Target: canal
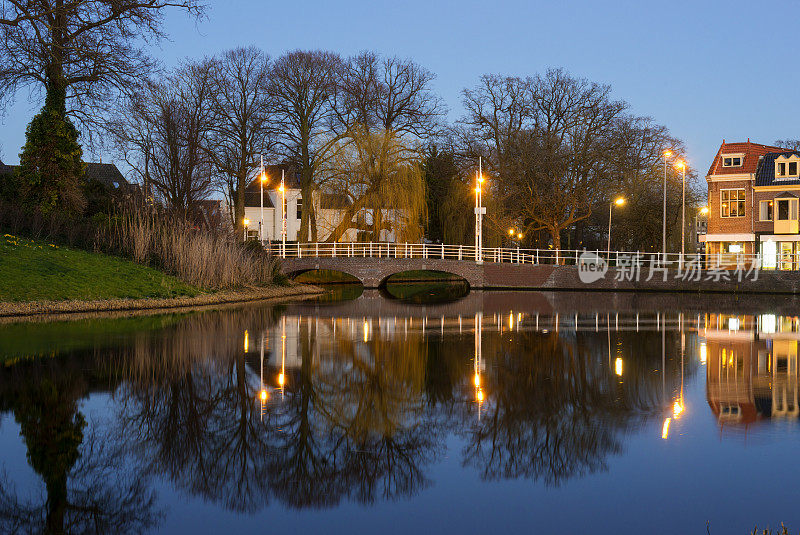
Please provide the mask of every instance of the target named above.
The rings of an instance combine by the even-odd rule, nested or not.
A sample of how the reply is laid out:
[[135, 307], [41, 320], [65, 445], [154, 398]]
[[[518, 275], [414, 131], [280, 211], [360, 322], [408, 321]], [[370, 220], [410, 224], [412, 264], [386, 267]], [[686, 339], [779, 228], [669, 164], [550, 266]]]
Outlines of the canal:
[[755, 525], [800, 529], [797, 450], [800, 443], [797, 359], [800, 303], [789, 297], [733, 298], [669, 294], [474, 292], [458, 297], [457, 292], [409, 286], [382, 292], [341, 289], [318, 300], [277, 305], [254, 304], [182, 313], [88, 317], [0, 325], [0, 532], [231, 533], [488, 533], [499, 532], [588, 533], [750, 533]]

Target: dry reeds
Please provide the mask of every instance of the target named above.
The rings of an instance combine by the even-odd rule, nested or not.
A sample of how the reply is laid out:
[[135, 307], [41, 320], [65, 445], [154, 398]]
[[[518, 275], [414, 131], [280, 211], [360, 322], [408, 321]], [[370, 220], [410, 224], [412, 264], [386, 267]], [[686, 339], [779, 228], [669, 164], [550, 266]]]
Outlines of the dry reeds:
[[182, 218], [157, 212], [151, 209], [144, 208], [136, 210], [128, 209], [123, 211], [120, 217], [115, 218], [112, 230], [117, 245], [122, 252], [138, 263], [152, 265], [176, 276], [186, 282], [203, 288], [224, 289], [270, 284], [275, 281], [278, 271], [277, 262], [259, 246], [248, 247], [229, 233], [215, 232], [197, 228]]

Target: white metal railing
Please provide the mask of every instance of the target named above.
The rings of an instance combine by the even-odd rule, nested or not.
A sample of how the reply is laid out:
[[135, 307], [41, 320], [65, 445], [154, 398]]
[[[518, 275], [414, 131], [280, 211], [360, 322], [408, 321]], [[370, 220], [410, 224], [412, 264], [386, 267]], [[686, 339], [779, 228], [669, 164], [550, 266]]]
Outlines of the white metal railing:
[[[534, 264], [549, 265], [577, 265], [584, 254], [589, 253], [588, 258], [600, 257], [610, 266], [629, 269], [722, 269], [726, 270], [764, 268], [800, 270], [800, 252], [791, 257], [783, 256], [777, 259], [774, 265], [762, 264], [761, 256], [739, 253], [689, 254], [628, 251], [529, 249], [522, 248], [482, 247], [479, 260], [491, 263]], [[331, 258], [344, 257], [445, 259], [477, 262], [479, 256], [474, 245], [455, 245], [424, 243], [352, 242], [280, 243], [264, 243], [268, 251], [275, 256], [286, 258], [301, 258], [310, 257]]]

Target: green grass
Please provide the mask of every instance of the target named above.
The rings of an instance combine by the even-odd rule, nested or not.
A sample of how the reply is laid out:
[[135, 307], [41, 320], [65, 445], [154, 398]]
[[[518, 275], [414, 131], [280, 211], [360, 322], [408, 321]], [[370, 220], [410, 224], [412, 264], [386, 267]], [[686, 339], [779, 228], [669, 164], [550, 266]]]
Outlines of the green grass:
[[120, 298], [158, 298], [197, 295], [199, 290], [157, 270], [117, 257], [61, 247], [52, 244], [4, 234], [0, 239], [0, 301], [75, 300], [90, 300]]

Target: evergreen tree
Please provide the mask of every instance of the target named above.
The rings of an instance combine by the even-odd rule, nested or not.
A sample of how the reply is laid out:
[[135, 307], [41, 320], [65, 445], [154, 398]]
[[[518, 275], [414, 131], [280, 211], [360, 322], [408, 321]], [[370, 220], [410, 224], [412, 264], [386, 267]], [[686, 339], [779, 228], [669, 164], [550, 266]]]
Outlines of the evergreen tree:
[[18, 182], [23, 202], [42, 211], [48, 213], [56, 209], [75, 215], [82, 213], [86, 203], [81, 187], [81, 181], [85, 171], [85, 166], [82, 161], [82, 149], [78, 141], [79, 133], [66, 114], [65, 93], [63, 89], [51, 86], [48, 90], [44, 108], [31, 120], [26, 132], [26, 142], [20, 155], [20, 166], [18, 172]]

